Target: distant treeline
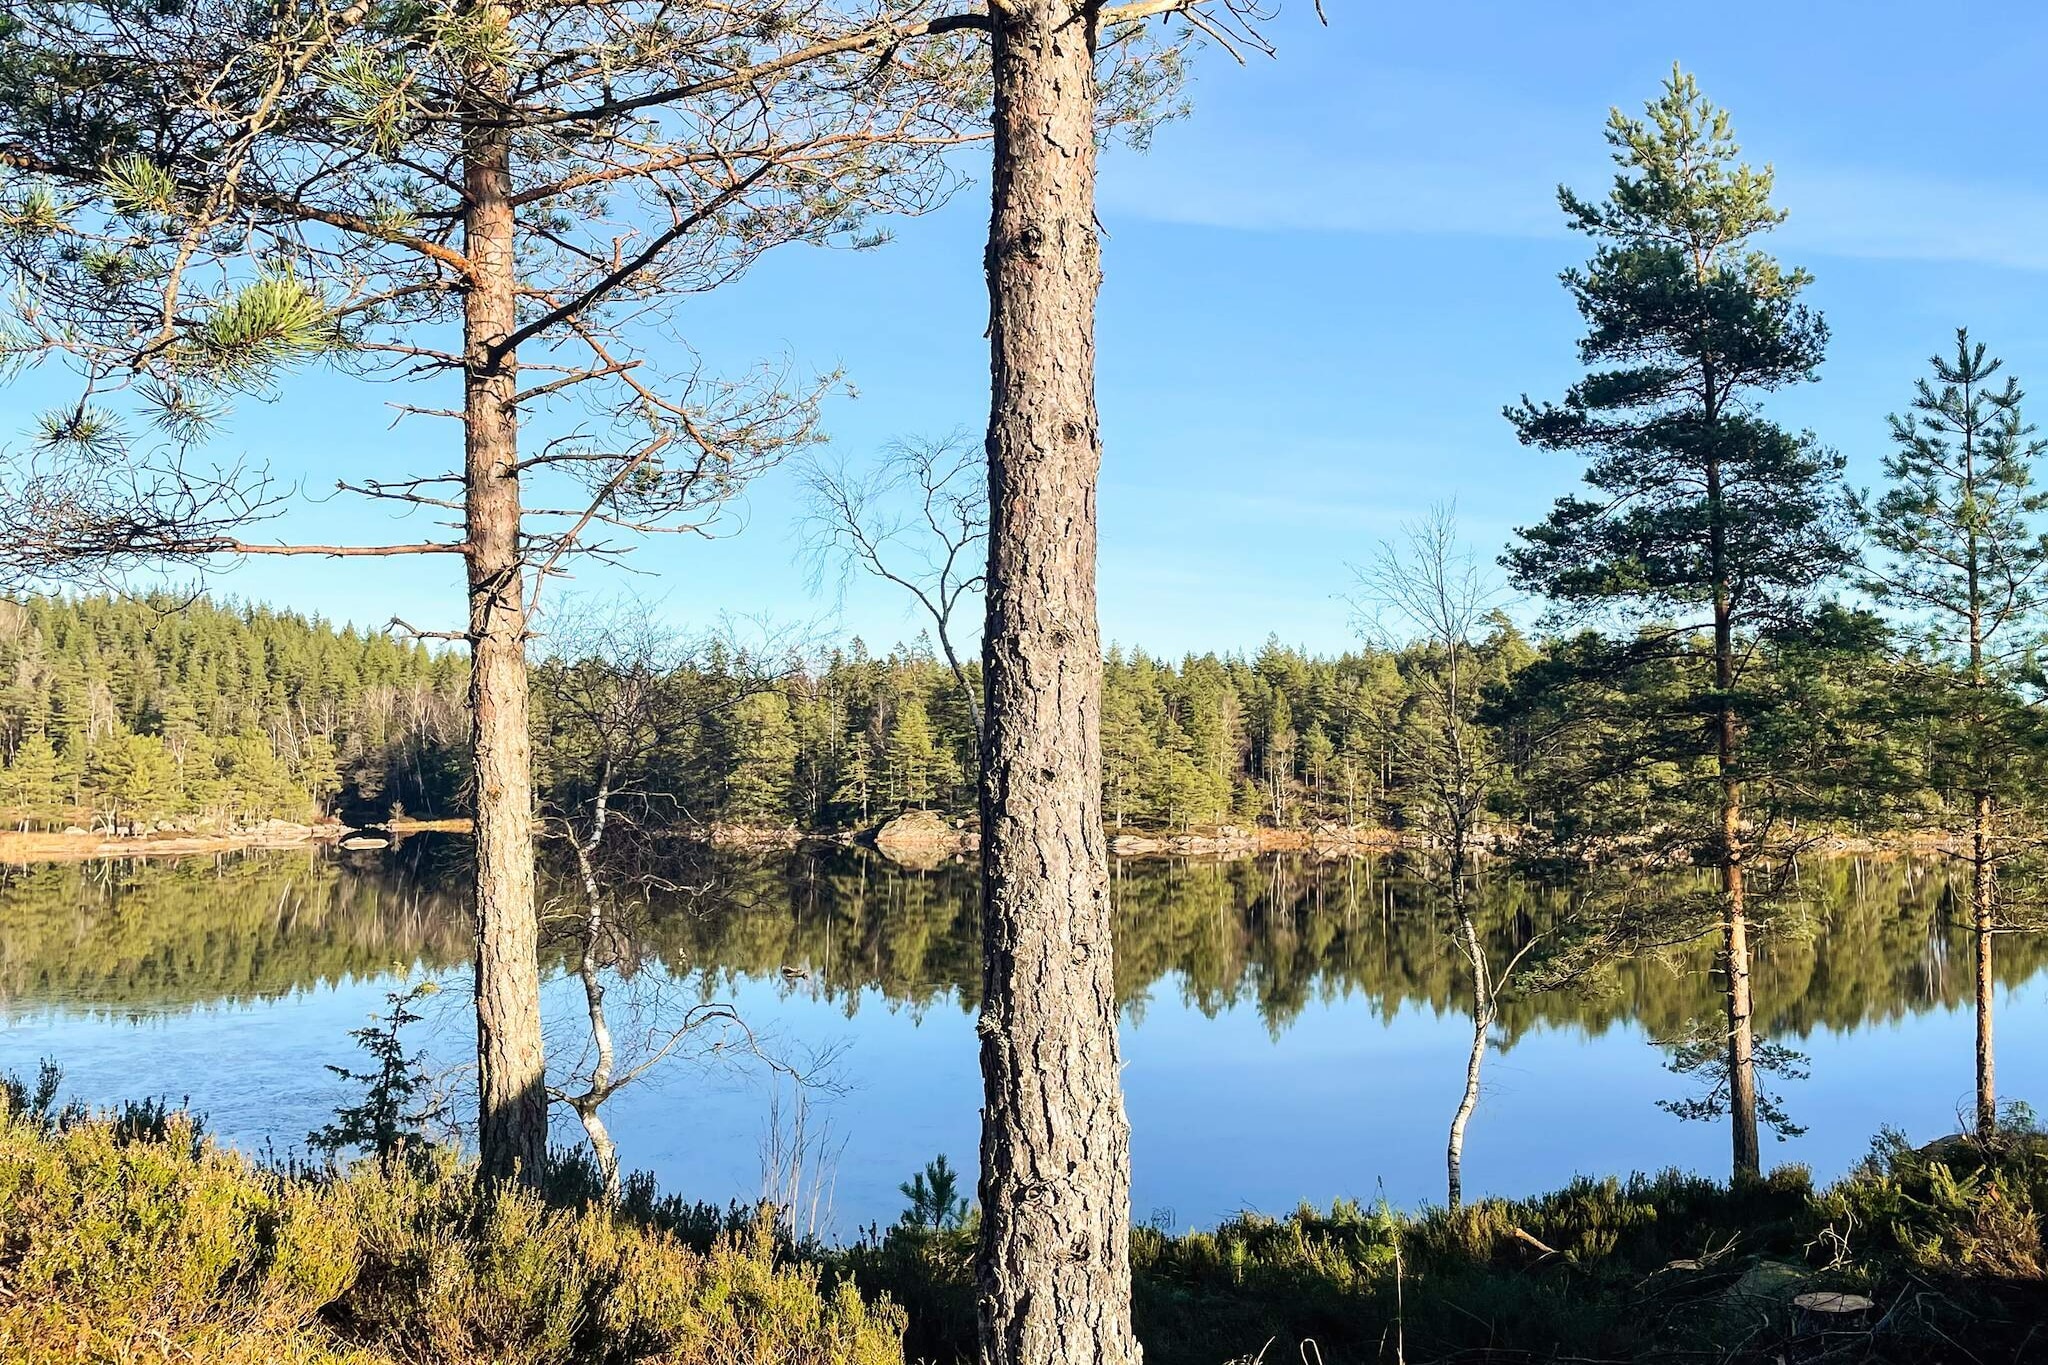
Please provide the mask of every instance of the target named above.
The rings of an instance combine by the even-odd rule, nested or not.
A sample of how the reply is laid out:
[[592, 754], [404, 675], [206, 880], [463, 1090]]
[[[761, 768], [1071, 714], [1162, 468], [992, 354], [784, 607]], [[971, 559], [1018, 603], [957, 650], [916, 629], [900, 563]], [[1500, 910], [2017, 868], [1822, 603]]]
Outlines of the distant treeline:
[[[443, 816], [467, 812], [466, 663], [460, 653], [269, 608], [169, 597], [82, 596], [0, 601], [0, 818], [38, 828], [80, 820], [245, 822], [267, 818]], [[1323, 658], [1272, 642], [1252, 655], [1192, 655], [1175, 662], [1113, 647], [1106, 657], [1102, 731], [1105, 819], [1119, 827], [1175, 829], [1221, 824], [1402, 826], [1428, 797], [1427, 647], [1367, 648]], [[715, 822], [821, 829], [861, 828], [911, 808], [964, 818], [975, 811], [973, 723], [956, 677], [922, 642], [876, 657], [857, 640], [816, 660], [769, 669], [718, 651], [686, 652], [657, 679], [668, 699], [640, 719], [654, 734], [629, 750], [613, 784], [632, 793], [648, 823], [703, 827]], [[592, 722], [560, 699], [621, 684], [614, 661], [542, 659], [535, 664], [536, 763], [543, 803], [559, 813], [587, 807], [594, 770]], [[1485, 733], [1510, 759], [1491, 801], [1500, 819], [1521, 820], [1547, 799], [1546, 770], [1569, 767], [1569, 753], [1527, 756], [1526, 714], [1505, 706]], [[1530, 641], [1498, 615], [1472, 655], [1493, 696], [1535, 687], [1571, 641]], [[1911, 750], [1923, 720], [1892, 718], [1887, 742]], [[1890, 662], [1876, 653], [1864, 660], [1864, 687], [1883, 692]]]
[[111, 823], [188, 817], [228, 825], [269, 818], [303, 819], [339, 807], [449, 814], [459, 803], [464, 771], [466, 665], [457, 655], [287, 612], [166, 596], [132, 599], [90, 596], [0, 601], [0, 801], [21, 822], [45, 825], [85, 818]]
[[[274, 609], [187, 599], [84, 596], [0, 603], [0, 808], [35, 826], [81, 819], [118, 820], [306, 818], [316, 813], [447, 815], [465, 810], [466, 664], [460, 654]], [[1399, 759], [1418, 654], [1370, 649], [1319, 658], [1272, 643], [1251, 656], [1206, 654], [1172, 662], [1114, 648], [1107, 657], [1103, 728], [1105, 814], [1115, 825], [1157, 828], [1233, 823], [1398, 823], [1405, 779]], [[715, 654], [673, 666], [690, 703], [620, 778], [676, 820], [845, 829], [917, 807], [963, 817], [975, 809], [973, 721], [952, 672], [922, 645], [873, 656], [857, 641], [818, 660], [742, 682], [738, 665]], [[589, 771], [577, 718], [549, 704], [570, 664], [550, 659], [537, 664], [536, 741], [543, 797], [567, 805]], [[1487, 669], [1504, 679], [1536, 654], [1503, 618], [1483, 648]]]
[[[1404, 778], [1398, 758], [1411, 708], [1412, 653], [1368, 650], [1320, 658], [1272, 642], [1251, 656], [1206, 654], [1171, 662], [1114, 647], [1106, 658], [1102, 732], [1105, 817], [1112, 825], [1180, 828], [1229, 822], [1293, 826], [1328, 821], [1368, 824], [1399, 820]], [[738, 823], [827, 828], [861, 827], [906, 809], [929, 809], [959, 818], [976, 810], [973, 719], [952, 673], [929, 649], [912, 646], [874, 657], [857, 642], [763, 685], [743, 687], [728, 679], [699, 680], [698, 694], [732, 698], [705, 704], [694, 723], [675, 726], [629, 776], [632, 786], [667, 793], [692, 814]], [[592, 770], [571, 725], [540, 722], [543, 786], [568, 797], [566, 774]], [[1503, 678], [1535, 654], [1504, 618], [1481, 650], [1488, 668]], [[538, 684], [544, 704], [554, 664], [542, 664]]]

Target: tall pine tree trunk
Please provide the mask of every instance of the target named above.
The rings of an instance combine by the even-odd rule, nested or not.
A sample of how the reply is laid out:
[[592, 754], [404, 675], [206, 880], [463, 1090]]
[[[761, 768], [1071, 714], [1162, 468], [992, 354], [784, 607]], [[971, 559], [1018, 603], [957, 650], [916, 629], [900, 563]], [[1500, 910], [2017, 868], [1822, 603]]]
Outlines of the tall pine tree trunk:
[[1096, 483], [1100, 457], [1094, 389], [1094, 308], [1101, 269], [1094, 220], [1094, 14], [1071, 0], [1013, 0], [992, 8], [995, 111], [992, 220], [986, 265], [991, 298], [990, 538], [984, 654], [985, 738], [982, 753], [984, 1002], [978, 1027], [985, 1094], [979, 1192], [985, 1221], [978, 1269], [981, 1358], [986, 1365], [1120, 1365], [1140, 1358], [1130, 1321], [1128, 1128], [1121, 1096], [1099, 756], [1101, 657], [1096, 610]]
[[[1725, 999], [1727, 1031], [1729, 1100], [1732, 1131], [1732, 1170], [1737, 1182], [1758, 1178], [1761, 1173], [1754, 1058], [1753, 1012], [1744, 877], [1740, 846], [1741, 784], [1723, 777], [1722, 836], [1726, 843], [1722, 864], [1724, 899], [1723, 965], [1726, 976]], [[1733, 730], [1733, 710], [1724, 711], [1722, 726], [1724, 734]], [[1723, 754], [1732, 752], [1724, 740]]]
[[1760, 1178], [1761, 1168], [1754, 1061], [1753, 1007], [1741, 829], [1742, 789], [1736, 768], [1740, 739], [1739, 722], [1732, 699], [1735, 681], [1733, 629], [1721, 471], [1717, 460], [1707, 464], [1711, 525], [1710, 529], [1714, 591], [1716, 687], [1721, 696], [1715, 742], [1720, 792], [1719, 851], [1723, 896], [1723, 948], [1728, 1086], [1732, 1137], [1732, 1176], [1738, 1182]]
[[473, 272], [465, 300], [466, 523], [475, 809], [475, 999], [479, 1077], [479, 1148], [487, 1178], [538, 1180], [546, 1154], [547, 1114], [540, 1015], [525, 611], [521, 554], [514, 358], [501, 347], [517, 326], [510, 134], [491, 124], [505, 87], [503, 71], [492, 70], [477, 77], [477, 120], [465, 130], [465, 251]]
[[1979, 792], [1975, 803], [1972, 843], [1972, 907], [1975, 948], [1976, 1049], [1975, 1053], [1976, 1131], [1983, 1138], [1993, 1137], [1997, 1128], [1993, 1025], [1994, 993], [1992, 940], [1996, 891], [1990, 843], [1994, 799], [1988, 793]]
[[[1975, 1067], [1976, 1112], [1975, 1125], [1978, 1135], [1987, 1139], [1995, 1134], [1997, 1126], [1993, 1025], [1992, 929], [1996, 895], [1991, 840], [1994, 807], [1992, 793], [1980, 788], [1974, 795], [1971, 853], [1972, 871], [1972, 921], [1975, 940], [1974, 980], [1976, 1011]], [[1985, 615], [1980, 544], [1974, 524], [1967, 534], [1966, 553], [1967, 622], [1969, 635], [1969, 681], [1979, 725], [1984, 724], [1987, 681], [1985, 666]], [[1977, 502], [1975, 467], [1974, 430], [1964, 431], [1964, 487], [1969, 506]], [[1965, 388], [1966, 401], [1975, 402], [1970, 388]]]

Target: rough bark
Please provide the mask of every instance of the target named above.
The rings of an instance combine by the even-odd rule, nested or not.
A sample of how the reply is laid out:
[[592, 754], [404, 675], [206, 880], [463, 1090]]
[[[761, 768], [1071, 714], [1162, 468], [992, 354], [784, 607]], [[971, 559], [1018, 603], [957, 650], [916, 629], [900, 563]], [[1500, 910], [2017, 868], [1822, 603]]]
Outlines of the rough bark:
[[466, 129], [464, 248], [474, 274], [465, 298], [466, 525], [473, 759], [475, 770], [475, 997], [479, 1074], [479, 1152], [487, 1178], [538, 1180], [546, 1155], [547, 1115], [540, 1007], [525, 609], [521, 557], [514, 358], [503, 344], [517, 326], [510, 134], [491, 125], [490, 112], [502, 95], [503, 73], [485, 72], [477, 80], [478, 121]]
[[988, 443], [991, 516], [984, 647], [985, 733], [982, 764], [984, 1001], [979, 1027], [985, 1101], [979, 1192], [985, 1219], [978, 1267], [981, 1359], [987, 1365], [1115, 1365], [1140, 1359], [1130, 1320], [1128, 1128], [1121, 1097], [1099, 757], [1101, 662], [1095, 595], [1096, 481], [1100, 457], [1093, 375], [1093, 320], [1100, 270], [1094, 219], [1094, 14], [1068, 0], [1016, 0], [992, 9], [995, 94], [993, 208], [986, 268], [991, 296], [992, 404]]

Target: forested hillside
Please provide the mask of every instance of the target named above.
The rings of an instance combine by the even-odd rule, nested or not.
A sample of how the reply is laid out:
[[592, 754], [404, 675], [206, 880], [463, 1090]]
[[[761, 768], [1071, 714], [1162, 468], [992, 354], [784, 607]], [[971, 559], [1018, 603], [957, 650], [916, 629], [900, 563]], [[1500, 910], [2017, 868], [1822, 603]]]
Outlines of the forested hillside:
[[[0, 808], [29, 825], [189, 818], [223, 824], [325, 813], [447, 815], [464, 810], [465, 661], [456, 653], [269, 608], [164, 597], [138, 600], [89, 596], [0, 603]], [[673, 820], [836, 828], [863, 825], [911, 807], [964, 816], [975, 808], [973, 724], [953, 674], [922, 644], [875, 656], [857, 641], [816, 660], [778, 665], [769, 677], [715, 653], [667, 666], [652, 690], [669, 694], [675, 716], [620, 775]], [[1371, 649], [1323, 659], [1272, 643], [1251, 656], [1206, 654], [1172, 662], [1117, 648], [1107, 655], [1103, 730], [1105, 813], [1114, 825], [1173, 828], [1224, 822], [1376, 824], [1397, 817], [1404, 781], [1400, 758], [1417, 657]], [[549, 659], [538, 665], [536, 728], [544, 797], [561, 806], [577, 799], [591, 724], [559, 702], [572, 672], [584, 687], [616, 686], [616, 668], [600, 661]], [[1503, 619], [1483, 648], [1488, 670], [1503, 679], [1535, 654]]]
[[301, 819], [340, 808], [449, 813], [460, 798], [465, 668], [459, 656], [287, 612], [166, 596], [141, 599], [42, 597], [0, 602], [0, 803], [19, 821], [49, 825], [90, 818], [102, 824], [189, 816], [224, 825], [269, 818]]
[[[1105, 819], [1112, 825], [1173, 828], [1229, 822], [1295, 826], [1327, 821], [1371, 825], [1394, 816], [1410, 778], [1402, 769], [1403, 727], [1410, 725], [1417, 652], [1366, 650], [1321, 658], [1271, 642], [1253, 655], [1207, 653], [1172, 661], [1112, 646], [1105, 661], [1102, 733]], [[900, 649], [877, 659], [856, 644], [734, 703], [707, 769], [714, 783], [698, 792], [699, 808], [716, 809], [730, 819], [834, 827], [855, 826], [910, 807], [966, 816], [975, 809], [973, 725], [954, 678], [928, 648]], [[1502, 618], [1482, 648], [1486, 670], [1503, 679], [1534, 657], [1534, 649]]]

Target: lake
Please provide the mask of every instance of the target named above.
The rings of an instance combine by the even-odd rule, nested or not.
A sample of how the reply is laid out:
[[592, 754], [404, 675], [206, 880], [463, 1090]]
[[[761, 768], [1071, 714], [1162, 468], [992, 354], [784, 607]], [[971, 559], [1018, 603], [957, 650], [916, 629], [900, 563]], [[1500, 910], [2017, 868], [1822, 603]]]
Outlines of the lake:
[[[1342, 1196], [1412, 1205], [1442, 1197], [1442, 1150], [1471, 1039], [1464, 965], [1423, 891], [1386, 862], [1282, 855], [1227, 863], [1126, 859], [1113, 868], [1136, 1217], [1180, 1228]], [[856, 851], [723, 863], [656, 902], [613, 990], [614, 1026], [631, 1045], [658, 1046], [681, 1010], [728, 1004], [746, 1028], [711, 1021], [605, 1111], [625, 1163], [698, 1200], [752, 1199], [800, 1147], [805, 1220], [840, 1237], [901, 1210], [897, 1185], [937, 1153], [973, 1171], [980, 1095], [973, 1025], [979, 974], [973, 868], [908, 871]], [[325, 1067], [362, 1063], [349, 1037], [406, 980], [443, 981], [410, 1033], [460, 1105], [469, 1024], [464, 842], [430, 835], [378, 853], [301, 849], [187, 859], [0, 869], [0, 1069], [28, 1074], [45, 1055], [63, 1064], [69, 1091], [95, 1103], [157, 1095], [188, 1099], [223, 1139], [254, 1151], [297, 1149], [351, 1091]], [[1808, 1077], [1766, 1079], [1808, 1131], [1766, 1148], [1766, 1163], [1803, 1162], [1825, 1179], [1846, 1171], [1885, 1124], [1920, 1142], [1954, 1130], [1971, 1097], [1970, 951], [1938, 866], [1845, 858], [1806, 868], [1801, 925], [1763, 935], [1754, 968], [1760, 1030], [1808, 1055]], [[1726, 1128], [1674, 1119], [1657, 1104], [1693, 1093], [1658, 1044], [1720, 1009], [1706, 949], [1624, 965], [1598, 994], [1556, 991], [1507, 1001], [1465, 1154], [1467, 1195], [1537, 1193], [1584, 1174], [1680, 1167], [1725, 1174]], [[2048, 939], [2016, 935], [2000, 938], [2000, 1093], [2009, 1098], [2048, 1096]], [[1485, 930], [1502, 950], [1555, 921], [1569, 895], [1501, 879], [1483, 893]], [[582, 1052], [581, 990], [566, 976], [549, 986], [550, 1061], [572, 1065]], [[556, 1109], [556, 1141], [579, 1137], [572, 1114]]]

